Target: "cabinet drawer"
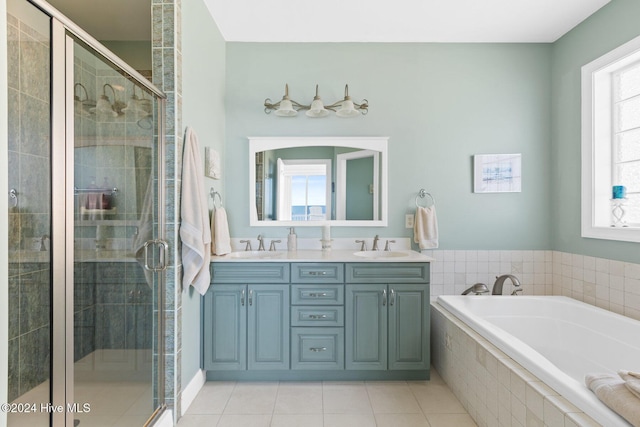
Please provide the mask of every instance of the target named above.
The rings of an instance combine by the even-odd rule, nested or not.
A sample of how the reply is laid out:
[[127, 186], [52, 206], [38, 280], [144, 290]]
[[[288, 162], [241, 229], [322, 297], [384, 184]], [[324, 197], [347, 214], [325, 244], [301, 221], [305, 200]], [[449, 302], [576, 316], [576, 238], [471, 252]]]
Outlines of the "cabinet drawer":
[[346, 283], [429, 283], [430, 278], [429, 269], [429, 263], [349, 263], [346, 267]]
[[336, 369], [344, 369], [344, 328], [291, 328], [291, 338], [292, 346], [291, 353], [292, 359], [291, 368], [295, 370]]
[[233, 263], [220, 263], [216, 262], [212, 264], [212, 271], [211, 280], [213, 284], [222, 283], [289, 283], [290, 272], [288, 263], [247, 263], [243, 262]]
[[324, 307], [320, 306], [293, 306], [291, 309], [291, 326], [312, 326], [316, 327], [320, 326], [324, 327], [333, 326], [344, 326], [344, 307], [340, 306], [328, 306]]
[[291, 304], [294, 305], [343, 305], [344, 301], [344, 285], [292, 285]]
[[344, 283], [344, 265], [341, 263], [296, 263], [291, 265], [291, 274], [293, 283]]

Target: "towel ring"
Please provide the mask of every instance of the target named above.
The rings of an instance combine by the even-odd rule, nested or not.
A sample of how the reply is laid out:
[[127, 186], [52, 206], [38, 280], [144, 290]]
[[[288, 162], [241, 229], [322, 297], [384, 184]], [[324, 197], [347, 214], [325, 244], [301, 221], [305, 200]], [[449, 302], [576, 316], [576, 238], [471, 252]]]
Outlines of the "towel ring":
[[424, 199], [427, 195], [431, 200], [432, 202], [431, 206], [435, 206], [435, 198], [429, 193], [424, 189], [421, 189], [417, 195], [416, 196], [415, 201], [416, 207], [427, 207], [430, 205], [421, 206], [418, 201], [418, 198]]
[[[214, 190], [214, 188], [211, 188], [210, 191], [210, 195], [213, 200], [214, 209], [215, 208], [221, 208], [222, 206], [222, 199], [220, 193]], [[219, 206], [216, 205], [216, 195], [219, 201]]]

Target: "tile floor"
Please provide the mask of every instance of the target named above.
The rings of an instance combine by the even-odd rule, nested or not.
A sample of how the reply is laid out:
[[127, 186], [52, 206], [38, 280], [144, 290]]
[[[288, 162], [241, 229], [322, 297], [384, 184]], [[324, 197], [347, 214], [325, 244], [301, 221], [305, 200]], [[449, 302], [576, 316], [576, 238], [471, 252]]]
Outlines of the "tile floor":
[[477, 426], [435, 370], [431, 367], [431, 381], [357, 382], [207, 382], [178, 424], [179, 427], [215, 426], [220, 427], [343, 427], [366, 427], [370, 426], [387, 427], [466, 427]]

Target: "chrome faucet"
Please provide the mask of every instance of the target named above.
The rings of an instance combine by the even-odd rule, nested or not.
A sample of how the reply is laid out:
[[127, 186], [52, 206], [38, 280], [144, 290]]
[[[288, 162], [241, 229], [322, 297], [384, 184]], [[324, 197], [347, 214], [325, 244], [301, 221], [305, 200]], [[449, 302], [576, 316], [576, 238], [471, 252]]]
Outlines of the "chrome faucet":
[[366, 242], [363, 238], [362, 240], [355, 240], [355, 243], [359, 243], [361, 244], [360, 249], [360, 251], [367, 251], [367, 247]]
[[489, 289], [488, 288], [485, 284], [481, 283], [477, 283], [475, 284], [464, 291], [463, 291], [461, 295], [466, 295], [470, 293], [472, 293], [476, 295], [480, 295], [482, 294], [489, 293]]
[[379, 250], [378, 243], [379, 239], [379, 235], [375, 235], [374, 239], [373, 240], [372, 251], [377, 251]]
[[269, 251], [276, 251], [276, 247], [275, 244], [277, 243], [281, 243], [281, 240], [271, 240], [270, 245]]
[[248, 239], [246, 240], [240, 240], [239, 244], [240, 243], [246, 243], [245, 250], [246, 251], [252, 251], [251, 241]]
[[264, 240], [263, 236], [258, 234], [257, 239], [259, 243], [258, 251], [265, 251]]
[[40, 242], [40, 246], [39, 250], [42, 251], [46, 251], [45, 240], [50, 240], [50, 239], [49, 235], [45, 234], [41, 237]]
[[519, 280], [516, 276], [509, 274], [504, 274], [506, 275], [496, 276], [496, 280], [493, 286], [492, 295], [502, 295], [503, 291], [503, 286], [506, 279], [510, 279], [512, 283], [515, 288], [511, 295], [517, 295], [518, 292], [522, 292], [521, 284], [520, 284]]
[[389, 251], [391, 250], [390, 245], [390, 243], [394, 243], [397, 241], [393, 240], [386, 240], [384, 251]]

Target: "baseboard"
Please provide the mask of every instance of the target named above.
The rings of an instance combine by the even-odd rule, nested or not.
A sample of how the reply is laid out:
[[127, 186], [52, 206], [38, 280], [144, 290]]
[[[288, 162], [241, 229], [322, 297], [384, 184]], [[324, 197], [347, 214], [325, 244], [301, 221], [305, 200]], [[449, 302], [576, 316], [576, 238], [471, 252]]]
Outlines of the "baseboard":
[[181, 415], [185, 414], [187, 410], [194, 400], [206, 381], [206, 372], [203, 370], [199, 370], [194, 376], [186, 387], [182, 390], [181, 399]]

